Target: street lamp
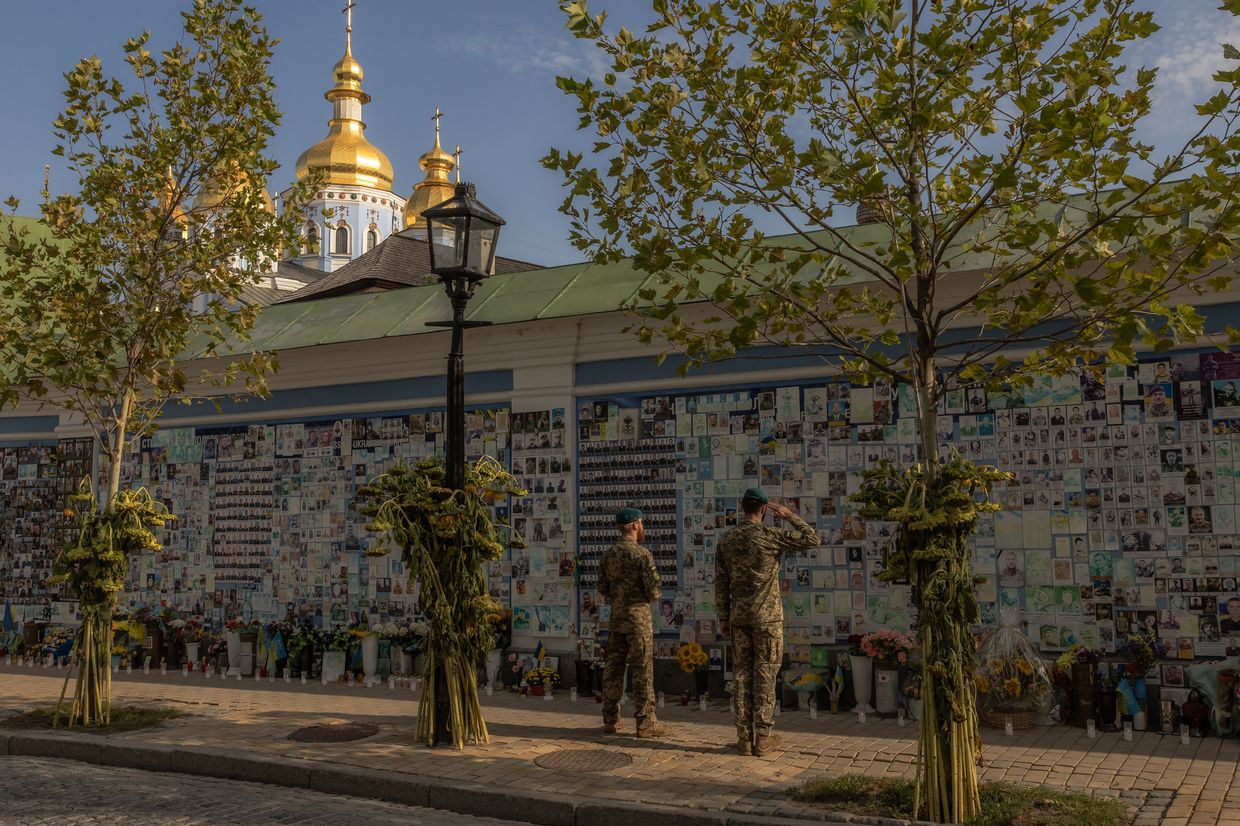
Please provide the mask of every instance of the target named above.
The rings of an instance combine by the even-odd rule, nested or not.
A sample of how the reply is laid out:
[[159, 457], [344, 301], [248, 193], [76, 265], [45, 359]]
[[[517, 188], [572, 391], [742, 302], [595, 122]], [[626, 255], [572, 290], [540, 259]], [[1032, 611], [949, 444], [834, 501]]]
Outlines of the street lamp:
[[[463, 330], [467, 327], [484, 326], [487, 322], [465, 322], [465, 309], [478, 284], [493, 272], [497, 239], [504, 220], [477, 200], [473, 184], [457, 182], [453, 198], [421, 213], [426, 222], [431, 271], [443, 284], [452, 306], [453, 316], [451, 322], [433, 322], [431, 326], [451, 327], [452, 333], [447, 376], [447, 441], [445, 463], [447, 487], [452, 490], [463, 490], [465, 482], [465, 419], [463, 353]], [[434, 676], [436, 705], [434, 743], [452, 742], [448, 729], [449, 707], [446, 672], [441, 662], [436, 668]]]
[[448, 434], [446, 450], [446, 481], [449, 488], [454, 490], [463, 488], [465, 475], [464, 416], [463, 330], [467, 327], [484, 326], [487, 322], [466, 322], [464, 316], [466, 307], [478, 284], [493, 272], [498, 236], [504, 220], [478, 200], [473, 184], [457, 182], [453, 198], [422, 212], [427, 228], [431, 271], [443, 284], [452, 305], [453, 317], [452, 322], [435, 322], [431, 326], [451, 327], [452, 333], [447, 378], [447, 406]]

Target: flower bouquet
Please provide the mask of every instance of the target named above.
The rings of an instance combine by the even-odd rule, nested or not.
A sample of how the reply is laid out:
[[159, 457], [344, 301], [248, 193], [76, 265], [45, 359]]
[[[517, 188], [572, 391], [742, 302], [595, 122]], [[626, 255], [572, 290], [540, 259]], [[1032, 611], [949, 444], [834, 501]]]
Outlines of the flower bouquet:
[[864, 636], [859, 643], [861, 651], [866, 655], [880, 662], [905, 664], [909, 655], [916, 647], [916, 642], [910, 634], [903, 633], [890, 629], [881, 629]]
[[990, 725], [1002, 728], [1010, 718], [1013, 728], [1024, 729], [1031, 728], [1044, 703], [1051, 697], [1051, 679], [1033, 643], [1015, 627], [1005, 624], [989, 638], [979, 653], [979, 667], [975, 677], [980, 704]]
[[1102, 649], [1091, 649], [1079, 643], [1073, 645], [1056, 660], [1052, 673], [1052, 679], [1060, 695], [1060, 719], [1084, 728], [1087, 720], [1093, 718], [1095, 701], [1095, 686], [1097, 679], [1097, 665], [1106, 657]]
[[709, 663], [709, 657], [701, 645], [695, 642], [682, 644], [677, 652], [677, 659], [680, 669], [687, 673], [692, 673]]
[[63, 656], [68, 656], [71, 652], [74, 640], [74, 630], [69, 628], [51, 628], [45, 632], [42, 649], [43, 656], [52, 657], [56, 660]]
[[241, 634], [257, 634], [261, 628], [261, 624], [257, 619], [251, 620], [246, 620], [240, 617], [235, 617], [228, 619], [225, 623], [225, 630], [229, 632]]
[[1167, 657], [1168, 651], [1168, 646], [1163, 640], [1154, 634], [1147, 633], [1130, 635], [1119, 648], [1119, 652], [1127, 662], [1126, 672], [1132, 677], [1138, 679], [1143, 679], [1152, 668], [1159, 658]]
[[1124, 703], [1123, 714], [1133, 716], [1134, 727], [1138, 730], [1146, 730], [1146, 704], [1148, 697], [1145, 676], [1155, 665], [1158, 659], [1167, 656], [1168, 650], [1166, 643], [1155, 634], [1147, 633], [1136, 633], [1128, 637], [1119, 648], [1119, 652], [1126, 658], [1127, 664], [1117, 687], [1117, 693]]
[[544, 694], [546, 690], [560, 685], [561, 679], [557, 669], [549, 666], [540, 666], [525, 673], [524, 678], [525, 683], [532, 689], [532, 693], [536, 696]]

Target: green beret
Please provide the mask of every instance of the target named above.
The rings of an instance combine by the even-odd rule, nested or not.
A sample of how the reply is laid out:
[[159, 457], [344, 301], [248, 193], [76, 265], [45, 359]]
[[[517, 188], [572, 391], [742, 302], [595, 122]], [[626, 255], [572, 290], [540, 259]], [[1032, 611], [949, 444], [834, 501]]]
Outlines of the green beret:
[[616, 514], [616, 524], [621, 526], [630, 524], [642, 519], [643, 515], [639, 509], [630, 507], [621, 509]]
[[742, 497], [743, 500], [755, 501], [764, 504], [768, 504], [769, 500], [767, 495], [761, 488], [755, 487], [746, 490]]

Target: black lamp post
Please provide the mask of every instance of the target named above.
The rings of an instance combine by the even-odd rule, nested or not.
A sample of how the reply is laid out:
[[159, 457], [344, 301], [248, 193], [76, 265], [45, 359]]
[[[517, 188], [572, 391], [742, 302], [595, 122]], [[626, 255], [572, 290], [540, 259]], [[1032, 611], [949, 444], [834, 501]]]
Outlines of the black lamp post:
[[[492, 273], [499, 231], [505, 220], [477, 200], [474, 185], [457, 182], [453, 198], [422, 212], [427, 228], [431, 272], [443, 283], [452, 306], [453, 316], [451, 322], [434, 322], [431, 326], [451, 327], [452, 333], [447, 375], [447, 439], [445, 465], [447, 487], [454, 490], [463, 489], [465, 481], [465, 424], [463, 346], [463, 330], [467, 327], [485, 326], [488, 322], [466, 322], [465, 316], [466, 307], [478, 284]], [[446, 673], [440, 664], [435, 671], [436, 723], [433, 740], [436, 744], [452, 742], [448, 728], [449, 708]]]
[[446, 480], [449, 489], [463, 488], [465, 469], [464, 432], [464, 414], [463, 330], [467, 327], [485, 326], [486, 322], [466, 322], [464, 316], [466, 307], [478, 284], [492, 273], [500, 227], [506, 222], [479, 201], [473, 184], [457, 182], [454, 197], [421, 213], [427, 224], [431, 271], [443, 284], [452, 305], [453, 317], [452, 322], [436, 322], [431, 325], [449, 327], [452, 331], [451, 347], [448, 359], [447, 388], [447, 419]]

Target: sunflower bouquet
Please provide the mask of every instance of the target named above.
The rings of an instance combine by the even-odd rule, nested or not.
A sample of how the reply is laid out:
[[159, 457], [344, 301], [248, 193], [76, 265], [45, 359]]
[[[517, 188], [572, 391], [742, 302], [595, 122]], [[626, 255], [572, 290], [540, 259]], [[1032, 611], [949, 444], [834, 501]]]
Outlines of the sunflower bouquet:
[[531, 670], [525, 673], [524, 678], [527, 685], [532, 686], [548, 686], [552, 687], [560, 685], [561, 679], [557, 669], [549, 666], [543, 666]]
[[1014, 627], [1005, 625], [994, 633], [979, 652], [979, 664], [975, 678], [980, 704], [991, 714], [1009, 714], [1017, 712], [1037, 712], [1051, 695], [1052, 682], [1045, 666], [1032, 642]]
[[681, 670], [687, 673], [691, 673], [706, 665], [709, 661], [709, 657], [701, 645], [695, 642], [682, 644], [677, 652], [677, 659]]

